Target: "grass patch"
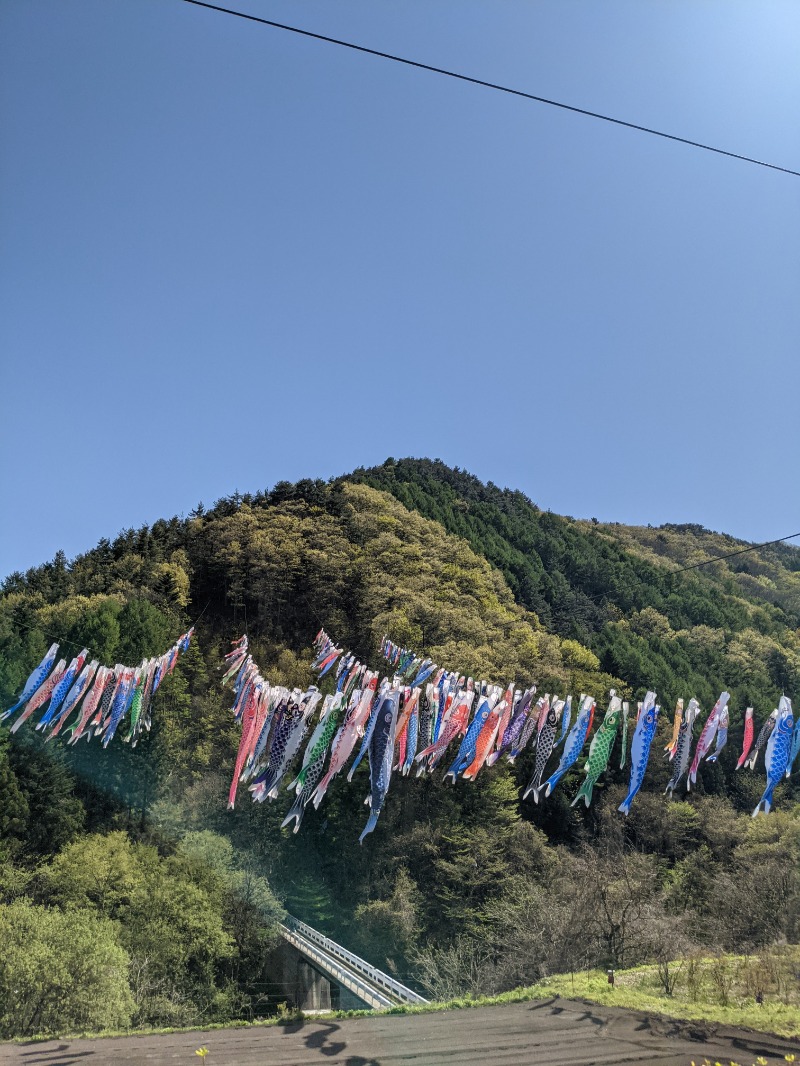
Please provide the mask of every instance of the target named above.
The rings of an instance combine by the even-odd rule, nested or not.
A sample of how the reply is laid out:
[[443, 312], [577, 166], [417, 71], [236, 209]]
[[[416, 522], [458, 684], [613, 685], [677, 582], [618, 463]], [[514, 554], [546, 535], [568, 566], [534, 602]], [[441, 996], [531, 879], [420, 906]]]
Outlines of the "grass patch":
[[672, 995], [665, 995], [658, 966], [643, 966], [615, 973], [615, 987], [609, 986], [605, 970], [555, 975], [531, 987], [518, 989], [491, 997], [469, 997], [421, 1006], [392, 1008], [385, 1013], [406, 1014], [440, 1010], [463, 1009], [561, 997], [567, 999], [583, 999], [603, 1005], [614, 1006], [686, 1020], [703, 1021], [745, 1028], [786, 1037], [800, 1037], [800, 948], [795, 946], [771, 951], [759, 956], [725, 956], [684, 959], [672, 965]]
[[726, 956], [684, 959], [673, 965], [674, 988], [671, 995], [665, 994], [658, 967], [648, 966], [617, 972], [615, 986], [611, 987], [604, 972], [597, 971], [578, 974], [553, 976], [535, 987], [537, 992], [546, 989], [550, 994], [570, 998], [584, 998], [603, 1005], [613, 1005], [690, 1020], [700, 1020], [753, 1029], [786, 1037], [800, 1037], [800, 950], [794, 947], [777, 950], [758, 956]]
[[[644, 966], [616, 972], [614, 988], [608, 984], [605, 970], [555, 975], [537, 984], [488, 997], [465, 996], [444, 1002], [393, 1007], [383, 1011], [363, 1010], [336, 1011], [305, 1016], [299, 1011], [272, 1018], [178, 1027], [42, 1035], [18, 1040], [90, 1039], [214, 1031], [235, 1028], [273, 1026], [340, 1019], [371, 1017], [376, 1014], [407, 1015], [494, 1006], [554, 998], [577, 999], [685, 1020], [702, 1021], [747, 1028], [784, 1037], [800, 1037], [800, 947], [778, 948], [759, 956], [725, 956], [685, 959], [674, 964], [672, 995], [665, 995], [657, 966]], [[763, 1002], [755, 1000], [760, 993]]]

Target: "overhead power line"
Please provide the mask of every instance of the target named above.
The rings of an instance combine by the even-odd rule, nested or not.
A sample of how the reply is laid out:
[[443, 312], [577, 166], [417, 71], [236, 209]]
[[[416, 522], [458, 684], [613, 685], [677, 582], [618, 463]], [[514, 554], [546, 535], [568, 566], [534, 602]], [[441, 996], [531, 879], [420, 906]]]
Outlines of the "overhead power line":
[[675, 574], [679, 574], [734, 557], [800, 537], [800, 532], [791, 535], [766, 542], [752, 545], [746, 548], [735, 551], [676, 569], [668, 572]]
[[182, 0], [189, 4], [316, 40], [331, 44], [465, 82], [637, 131], [668, 140], [798, 177], [800, 172], [789, 168], [628, 121], [544, 97], [518, 89], [372, 48], [261, 17], [199, 0]]
[[[750, 545], [747, 547], [681, 567], [663, 570], [666, 577], [672, 577], [722, 561], [767, 547], [779, 544], [800, 537], [800, 532], [765, 542]], [[571, 591], [576, 602], [582, 594], [583, 599], [599, 605], [606, 601], [614, 602], [614, 598], [620, 593], [646, 584], [645, 578], [638, 578], [618, 585], [610, 592], [592, 595], [581, 592], [575, 584]]]
[[[36, 623], [28, 623], [14, 619], [12, 625], [32, 631], [37, 631], [45, 637], [57, 642], [62, 645], [69, 645], [76, 648], [83, 648], [86, 646], [84, 643], [72, 641], [50, 631], [46, 631], [42, 629]], [[195, 628], [205, 613], [211, 601], [209, 600], [203, 609], [191, 624], [191, 629]]]

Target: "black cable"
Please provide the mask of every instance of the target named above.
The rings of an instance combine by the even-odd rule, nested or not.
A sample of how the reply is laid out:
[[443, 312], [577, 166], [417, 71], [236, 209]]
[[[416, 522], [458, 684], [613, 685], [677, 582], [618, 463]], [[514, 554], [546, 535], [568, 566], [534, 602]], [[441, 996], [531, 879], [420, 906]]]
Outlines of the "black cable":
[[[786, 541], [800, 537], [800, 532], [788, 536], [749, 546], [723, 555], [712, 557], [703, 561], [678, 568], [664, 571], [667, 576], [675, 576], [716, 562], [722, 561]], [[583, 594], [584, 598], [592, 602], [599, 603], [603, 600], [611, 600], [611, 595], [616, 596], [619, 592], [645, 583], [644, 579], [638, 579], [618, 586], [614, 589], [612, 594], [606, 593], [594, 596]], [[577, 601], [578, 595], [578, 589], [573, 587], [573, 593]]]
[[[35, 623], [27, 623], [12, 618], [10, 620], [12, 626], [23, 628], [31, 631], [35, 630], [39, 632], [45, 637], [57, 642], [61, 645], [68, 645], [73, 647], [82, 649], [86, 647], [85, 644], [69, 640], [54, 633], [43, 630], [40, 626]], [[195, 628], [205, 613], [210, 603], [210, 599], [201, 612], [192, 623], [190, 628]]]
[[[664, 572], [669, 576], [673, 576], [758, 550], [768, 546], [779, 544], [800, 537], [800, 532], [757, 544], [679, 568]], [[63, 638], [59, 639], [57, 635], [41, 630], [39, 625], [27, 623], [12, 619], [12, 625], [31, 630], [36, 629], [44, 636], [75, 647], [85, 646]], [[619, 592], [643, 583], [643, 579], [616, 586], [612, 593], [615, 597]], [[584, 593], [583, 598], [596, 603], [610, 599], [609, 593], [593, 596]], [[191, 625], [196, 626], [210, 605], [210, 599]], [[578, 588], [572, 588], [573, 594], [577, 601], [579, 594]], [[187, 0], [188, 3], [196, 0]]]
[[[676, 569], [664, 571], [667, 576], [678, 575], [716, 562], [725, 560], [800, 537], [800, 532], [794, 534], [753, 545], [729, 553]], [[599, 605], [603, 601], [613, 602], [620, 592], [647, 583], [641, 578], [634, 581], [627, 582], [614, 588], [611, 593], [604, 593], [592, 596], [587, 593], [581, 593], [577, 586], [573, 585], [571, 589], [574, 600], [576, 604], [580, 598]]]
[[624, 127], [742, 161], [798, 177], [800, 172], [768, 162], [631, 122], [475, 77], [332, 37], [199, 0], [183, 0], [183, 2], [317, 40], [458, 80]]
[[720, 556], [715, 557], [668, 572], [674, 574], [683, 573], [715, 562], [724, 560], [762, 548], [800, 537], [800, 532], [791, 535], [755, 545]]
[[[664, 572], [669, 576], [676, 575], [697, 569], [701, 567], [722, 561], [794, 539], [800, 538], [800, 532], [757, 544], [679, 568]], [[42, 630], [38, 625], [27, 623], [12, 619], [12, 625], [31, 630], [37, 629], [44, 636], [81, 649], [84, 645], [59, 637], [52, 633]], [[614, 589], [614, 595], [624, 590], [643, 583], [642, 579], [626, 583]], [[584, 599], [599, 603], [610, 598], [608, 592], [597, 596], [584, 595]], [[210, 599], [191, 625], [196, 626], [210, 605]], [[573, 588], [573, 595], [578, 598], [578, 588]], [[245, 630], [247, 625], [245, 616]], [[188, 3], [196, 0], [187, 0]]]

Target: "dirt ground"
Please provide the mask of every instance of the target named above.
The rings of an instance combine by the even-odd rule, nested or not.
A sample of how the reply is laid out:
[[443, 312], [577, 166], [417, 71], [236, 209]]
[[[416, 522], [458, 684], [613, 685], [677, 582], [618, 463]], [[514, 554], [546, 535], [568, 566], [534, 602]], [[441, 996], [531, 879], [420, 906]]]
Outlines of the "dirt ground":
[[122, 1038], [62, 1040], [0, 1045], [0, 1065], [5, 1066], [93, 1066], [107, 1063], [158, 1066], [199, 1063], [195, 1049], [207, 1047], [206, 1066], [433, 1066], [574, 1066], [655, 1063], [665, 1066], [687, 1066], [706, 1057], [728, 1064], [732, 1060], [748, 1066], [760, 1055], [776, 1066], [790, 1053], [800, 1054], [800, 1042], [704, 1023], [674, 1022], [637, 1012], [560, 999], [519, 1004], [407, 1016], [383, 1016], [298, 1023], [288, 1025]]

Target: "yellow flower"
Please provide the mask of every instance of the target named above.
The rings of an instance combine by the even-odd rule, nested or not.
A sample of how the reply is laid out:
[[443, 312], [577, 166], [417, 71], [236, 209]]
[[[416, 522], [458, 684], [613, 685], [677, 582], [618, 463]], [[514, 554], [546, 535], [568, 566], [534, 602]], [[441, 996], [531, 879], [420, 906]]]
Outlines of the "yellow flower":
[[209, 1053], [209, 1049], [206, 1047], [203, 1047], [196, 1049], [195, 1054], [199, 1056], [204, 1060]]
[[794, 1063], [796, 1060], [796, 1056], [793, 1054], [786, 1054], [784, 1057], [786, 1062], [789, 1063]]
[[768, 1060], [762, 1056], [758, 1056], [756, 1060], [757, 1066], [768, 1066]]

